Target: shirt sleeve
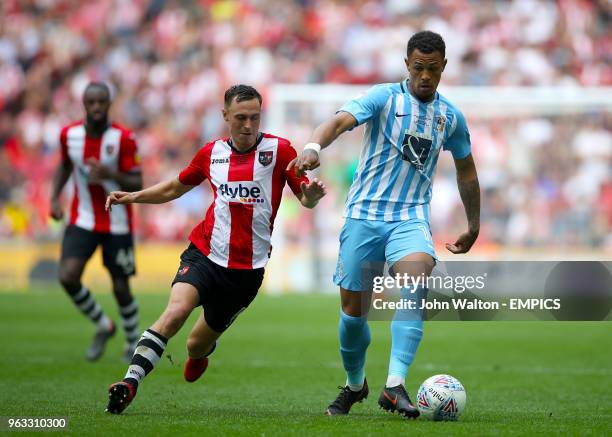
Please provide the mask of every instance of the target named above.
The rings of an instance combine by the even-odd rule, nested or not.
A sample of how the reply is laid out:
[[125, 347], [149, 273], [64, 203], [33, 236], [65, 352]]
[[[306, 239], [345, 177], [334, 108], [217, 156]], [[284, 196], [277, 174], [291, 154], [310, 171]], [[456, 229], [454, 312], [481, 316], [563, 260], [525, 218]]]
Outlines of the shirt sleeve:
[[391, 88], [387, 85], [380, 84], [371, 88], [363, 95], [351, 100], [341, 107], [338, 112], [347, 112], [353, 115], [357, 121], [356, 126], [358, 126], [368, 121], [379, 114], [384, 107], [391, 93]]
[[207, 178], [205, 170], [205, 164], [209, 158], [209, 157], [206, 151], [207, 147], [202, 147], [198, 152], [187, 167], [180, 172], [178, 178], [181, 183], [185, 185], [195, 186], [200, 184]]
[[119, 171], [128, 173], [140, 170], [140, 160], [137, 143], [133, 132], [125, 131], [122, 136], [119, 155]]
[[309, 180], [307, 176], [297, 177], [295, 167], [287, 171], [286, 168], [290, 161], [294, 159], [297, 155], [296, 150], [291, 146], [289, 141], [285, 141], [285, 146], [280, 149], [280, 155], [279, 153], [280, 163], [276, 163], [282, 166], [285, 179], [292, 191], [296, 196], [300, 194], [301, 190], [300, 186], [302, 182], [308, 184]]
[[457, 111], [454, 122], [454, 129], [453, 131], [445, 143], [442, 149], [451, 151], [454, 159], [465, 159], [471, 152], [471, 144], [470, 135], [464, 115], [459, 111]]

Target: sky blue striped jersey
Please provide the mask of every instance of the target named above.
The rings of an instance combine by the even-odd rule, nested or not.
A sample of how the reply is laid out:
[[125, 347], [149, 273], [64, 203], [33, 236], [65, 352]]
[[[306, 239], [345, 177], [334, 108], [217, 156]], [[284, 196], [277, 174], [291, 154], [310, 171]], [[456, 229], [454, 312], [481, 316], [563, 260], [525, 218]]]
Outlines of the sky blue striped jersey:
[[465, 158], [471, 153], [470, 136], [464, 116], [452, 103], [438, 93], [432, 102], [422, 103], [408, 92], [408, 80], [399, 83], [388, 83], [374, 86], [366, 94], [348, 102], [340, 109], [353, 115], [357, 121], [357, 125], [366, 124], [359, 164], [350, 189], [344, 211], [344, 217], [373, 220], [394, 221], [416, 218], [429, 220], [429, 205], [431, 197], [431, 184], [441, 148], [450, 151], [455, 159]]

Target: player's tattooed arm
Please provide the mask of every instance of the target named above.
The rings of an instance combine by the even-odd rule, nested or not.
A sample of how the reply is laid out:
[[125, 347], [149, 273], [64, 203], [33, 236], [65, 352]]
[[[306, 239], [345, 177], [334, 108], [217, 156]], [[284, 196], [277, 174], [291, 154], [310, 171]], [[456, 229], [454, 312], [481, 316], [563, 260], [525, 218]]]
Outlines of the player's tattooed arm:
[[50, 214], [53, 219], [58, 220], [62, 219], [63, 215], [63, 212], [60, 201], [60, 195], [72, 172], [73, 166], [72, 161], [63, 158], [58, 166], [54, 176], [52, 185], [51, 206]]
[[480, 228], [480, 190], [477, 173], [471, 153], [465, 159], [456, 159], [455, 164], [457, 175], [457, 182], [459, 191], [466, 213], [468, 224], [468, 231], [460, 236], [454, 244], [446, 243], [446, 248], [450, 251], [457, 254], [468, 252], [476, 240], [478, 236]]
[[158, 204], [168, 202], [177, 198], [194, 188], [192, 185], [185, 185], [176, 178], [156, 184], [143, 190], [132, 192], [117, 191], [111, 192], [107, 198], [105, 207], [108, 210], [115, 204], [141, 203]]
[[335, 115], [319, 125], [314, 131], [311, 137], [311, 142], [320, 144], [322, 149], [329, 145], [343, 133], [352, 128], [357, 124], [357, 121], [353, 115], [344, 111], [342, 111], [335, 114]]

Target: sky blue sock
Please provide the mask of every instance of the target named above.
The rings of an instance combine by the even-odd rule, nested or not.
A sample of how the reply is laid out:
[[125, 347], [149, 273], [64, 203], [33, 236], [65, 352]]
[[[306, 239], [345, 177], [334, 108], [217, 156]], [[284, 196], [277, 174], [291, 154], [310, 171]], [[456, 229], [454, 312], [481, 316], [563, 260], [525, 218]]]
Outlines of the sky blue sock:
[[366, 317], [356, 317], [350, 316], [341, 311], [339, 327], [340, 350], [343, 362], [344, 368], [347, 374], [347, 380], [349, 385], [362, 385], [365, 377], [365, 361], [366, 351], [371, 339], [370, 331]]
[[[389, 367], [389, 380], [401, 381], [402, 384], [405, 379], [408, 371], [422, 338], [423, 332], [423, 328], [422, 311], [405, 309], [401, 310], [397, 310], [391, 325], [392, 344]], [[410, 295], [404, 288], [401, 293], [403, 298], [407, 296], [412, 300], [416, 300], [418, 308], [421, 304], [421, 300], [426, 295], [423, 289], [417, 290], [417, 293]]]

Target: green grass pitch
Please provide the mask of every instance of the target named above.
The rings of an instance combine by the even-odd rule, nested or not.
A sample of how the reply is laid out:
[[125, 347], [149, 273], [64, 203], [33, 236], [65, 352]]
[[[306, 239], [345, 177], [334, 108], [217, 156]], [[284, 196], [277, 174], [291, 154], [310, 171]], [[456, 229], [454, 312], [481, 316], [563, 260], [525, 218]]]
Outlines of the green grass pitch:
[[[111, 341], [101, 361], [91, 364], [84, 361], [84, 351], [94, 330], [57, 288], [47, 292], [0, 294], [0, 325], [3, 335], [0, 369], [0, 416], [68, 416], [71, 435], [338, 435], [351, 436], [380, 435], [604, 435], [612, 430], [612, 327], [611, 323], [489, 322], [427, 322], [423, 341], [406, 384], [413, 399], [420, 383], [433, 374], [448, 373], [460, 379], [467, 390], [467, 411], [458, 423], [436, 423], [423, 420], [409, 421], [378, 409], [376, 401], [386, 376], [390, 343], [388, 322], [371, 322], [372, 340], [367, 359], [367, 374], [371, 390], [368, 400], [355, 406], [348, 417], [324, 417], [323, 410], [338, 392], [336, 387], [344, 382], [337, 342], [338, 298], [318, 295], [259, 296], [223, 337], [204, 377], [192, 385], [181, 379], [185, 355], [185, 338], [195, 319], [195, 312], [177, 337], [171, 340], [163, 359], [142, 385], [134, 402], [120, 417], [104, 413], [108, 385], [122, 378], [127, 366], [120, 361], [123, 339], [121, 333]], [[165, 306], [166, 294], [137, 296], [141, 306], [141, 327], [148, 327]], [[117, 310], [110, 295], [97, 295], [107, 312], [117, 321]]]

